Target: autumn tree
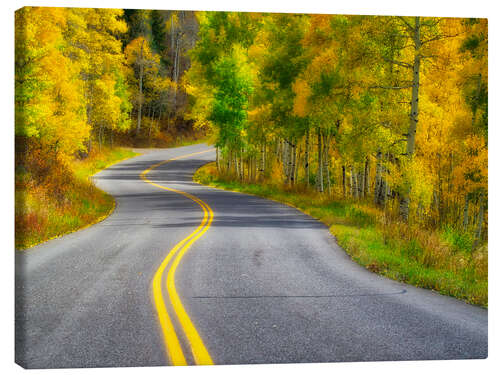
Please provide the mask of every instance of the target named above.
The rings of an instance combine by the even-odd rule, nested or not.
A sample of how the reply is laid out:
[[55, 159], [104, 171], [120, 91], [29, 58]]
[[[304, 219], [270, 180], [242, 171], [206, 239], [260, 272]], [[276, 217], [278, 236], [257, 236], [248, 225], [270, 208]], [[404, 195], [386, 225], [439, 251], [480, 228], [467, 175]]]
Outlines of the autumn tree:
[[158, 74], [159, 68], [159, 56], [152, 51], [147, 40], [143, 37], [139, 37], [130, 42], [130, 43], [125, 49], [125, 55], [127, 63], [131, 68], [132, 74], [128, 77], [132, 88], [134, 86], [135, 98], [134, 102], [135, 102], [137, 109], [136, 134], [138, 135], [141, 129], [141, 123], [143, 115], [142, 111], [145, 100], [144, 92], [145, 86], [152, 85]]
[[51, 8], [25, 7], [16, 12], [15, 57], [15, 136], [34, 140], [46, 150], [56, 156], [60, 155], [67, 159], [75, 152], [82, 149], [84, 140], [88, 138], [90, 129], [86, 122], [85, 104], [82, 100], [84, 87], [79, 77], [79, 66], [65, 52], [70, 46], [65, 38], [70, 11], [64, 8]]
[[[127, 101], [128, 97], [120, 86], [123, 81], [125, 61], [121, 49], [121, 44], [118, 37], [126, 31], [127, 25], [119, 18], [123, 15], [123, 10], [109, 9], [70, 8], [68, 13], [69, 27], [64, 35], [70, 46], [67, 52], [68, 56], [80, 67], [80, 79], [84, 82], [87, 119], [88, 124], [93, 130], [98, 139], [100, 148], [102, 142], [104, 129], [116, 130], [119, 122], [122, 129], [131, 123], [127, 119], [130, 106], [122, 101]], [[91, 138], [89, 138], [89, 152], [91, 148]]]

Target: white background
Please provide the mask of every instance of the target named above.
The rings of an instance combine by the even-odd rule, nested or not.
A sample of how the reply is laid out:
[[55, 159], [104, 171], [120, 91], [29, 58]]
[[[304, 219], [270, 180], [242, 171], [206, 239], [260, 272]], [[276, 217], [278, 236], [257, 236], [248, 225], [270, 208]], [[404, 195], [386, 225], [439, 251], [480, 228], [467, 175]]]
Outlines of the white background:
[[[495, 192], [498, 187], [498, 125], [498, 76], [495, 70], [498, 66], [498, 31], [499, 13], [495, 1], [479, 0], [422, 0], [418, 1], [392, 0], [301, 0], [253, 0], [246, 2], [222, 0], [184, 0], [180, 1], [124, 0], [38, 1], [5, 0], [10, 4], [2, 2], [1, 13], [0, 75], [1, 79], [0, 146], [0, 191], [0, 231], [0, 371], [5, 374], [24, 372], [14, 361], [14, 175], [13, 171], [14, 161], [14, 11], [26, 5], [156, 9], [193, 10], [225, 10], [344, 14], [473, 17], [489, 18], [489, 64], [490, 68], [489, 97], [490, 102], [489, 125], [490, 165], [489, 178], [490, 184], [489, 205], [489, 262], [490, 266], [489, 281], [490, 288], [489, 301], [489, 359], [483, 360], [396, 362], [340, 363], [293, 365], [249, 365], [243, 366], [128, 368], [94, 369], [74, 369], [70, 373], [81, 374], [134, 374], [139, 371], [148, 374], [231, 374], [235, 373], [250, 374], [257, 372], [267, 374], [285, 372], [290, 375], [307, 372], [317, 374], [419, 374], [425, 373], [470, 374], [479, 374], [499, 373], [493, 370], [500, 364], [498, 342], [498, 278], [496, 274], [500, 248], [498, 241], [498, 199]], [[62, 374], [69, 370], [44, 370], [42, 374]], [[40, 374], [42, 370], [32, 370], [29, 374]]]

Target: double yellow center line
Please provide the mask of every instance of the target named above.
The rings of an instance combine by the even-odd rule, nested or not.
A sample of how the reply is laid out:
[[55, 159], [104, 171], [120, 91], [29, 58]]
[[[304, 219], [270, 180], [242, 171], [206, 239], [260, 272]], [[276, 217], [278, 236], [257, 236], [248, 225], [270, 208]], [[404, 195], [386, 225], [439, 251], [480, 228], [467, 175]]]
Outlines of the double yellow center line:
[[192, 153], [169, 159], [153, 165], [139, 174], [142, 180], [158, 188], [180, 194], [194, 201], [203, 209], [204, 215], [203, 219], [197, 229], [174, 246], [169, 252], [156, 272], [152, 283], [154, 302], [158, 315], [164, 338], [167, 355], [173, 365], [187, 365], [186, 359], [183, 352], [177, 335], [168, 313], [162, 291], [162, 281], [164, 273], [170, 263], [170, 267], [167, 272], [166, 283], [169, 300], [186, 337], [191, 349], [195, 363], [199, 365], [212, 365], [213, 362], [202, 340], [189, 316], [186, 312], [175, 287], [175, 273], [182, 258], [194, 242], [198, 239], [207, 231], [211, 224], [213, 219], [213, 212], [207, 203], [195, 196], [186, 192], [160, 185], [148, 179], [147, 174], [154, 169], [169, 162], [183, 158], [208, 152], [214, 150], [210, 150]]

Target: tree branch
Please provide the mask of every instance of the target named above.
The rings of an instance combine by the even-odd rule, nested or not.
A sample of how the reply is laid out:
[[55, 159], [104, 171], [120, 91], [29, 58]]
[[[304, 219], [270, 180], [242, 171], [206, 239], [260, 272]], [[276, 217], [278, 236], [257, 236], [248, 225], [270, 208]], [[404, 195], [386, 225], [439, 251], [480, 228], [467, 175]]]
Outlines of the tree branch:
[[389, 147], [391, 147], [397, 144], [398, 143], [407, 141], [407, 140], [405, 137], [404, 139], [400, 139], [393, 142]]
[[419, 56], [423, 59], [431, 58], [435, 58], [439, 56], [437, 55], [421, 55]]
[[406, 26], [410, 32], [414, 32], [414, 27], [413, 27], [401, 16], [396, 17], [399, 18]]
[[426, 40], [421, 41], [421, 45], [423, 45], [430, 42], [444, 39], [449, 38], [457, 37], [458, 36], [464, 33], [456, 33], [458, 34], [450, 35], [438, 35], [434, 37], [430, 38]]
[[407, 63], [394, 60], [388, 58], [384, 58], [385, 61], [388, 62], [401, 66], [412, 70], [413, 66]]
[[408, 85], [410, 86], [372, 86], [368, 88], [371, 89], [392, 89], [394, 90], [407, 89], [412, 87], [412, 85]]

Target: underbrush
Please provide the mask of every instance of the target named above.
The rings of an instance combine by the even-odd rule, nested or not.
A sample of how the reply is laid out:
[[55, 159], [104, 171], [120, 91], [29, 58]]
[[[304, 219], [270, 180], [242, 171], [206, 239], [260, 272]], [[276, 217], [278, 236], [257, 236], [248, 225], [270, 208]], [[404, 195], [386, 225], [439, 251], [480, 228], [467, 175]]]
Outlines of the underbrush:
[[149, 136], [147, 132], [143, 132], [138, 135], [131, 136], [127, 134], [116, 135], [116, 139], [118, 140], [119, 144], [137, 148], [169, 148], [187, 146], [193, 144], [205, 142], [208, 140], [209, 136], [202, 132], [189, 129], [182, 131], [172, 129], [171, 131], [167, 131], [155, 132], [154, 136]]
[[469, 303], [487, 307], [488, 303], [488, 252], [486, 243], [474, 249], [471, 235], [447, 227], [442, 230], [431, 230], [405, 224], [367, 202], [343, 200], [336, 200], [326, 194], [321, 195], [303, 187], [290, 188], [268, 181], [257, 183], [241, 182], [229, 176], [218, 175], [214, 162], [200, 168], [194, 175], [194, 180], [205, 185], [257, 195], [291, 205], [320, 220], [327, 225], [341, 247], [358, 263], [371, 271], [402, 282], [429, 289], [464, 300]]
[[100, 170], [116, 162], [137, 155], [131, 151], [118, 148], [104, 149], [99, 153], [92, 154], [84, 160], [65, 163], [41, 157], [35, 150], [20, 163], [16, 164], [15, 179], [15, 249], [25, 249], [50, 239], [79, 229], [102, 220], [110, 214], [114, 207], [114, 201], [112, 197], [94, 186], [90, 181], [89, 177]]

